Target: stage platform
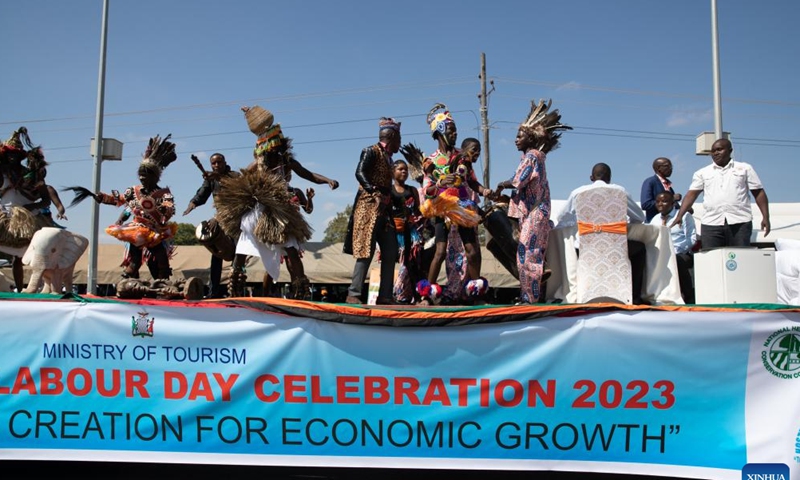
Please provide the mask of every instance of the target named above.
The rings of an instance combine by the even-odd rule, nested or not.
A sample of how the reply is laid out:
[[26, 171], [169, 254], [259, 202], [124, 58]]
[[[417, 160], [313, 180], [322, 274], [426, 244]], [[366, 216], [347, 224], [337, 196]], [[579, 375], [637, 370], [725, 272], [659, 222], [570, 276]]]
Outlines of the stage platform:
[[115, 479], [166, 473], [174, 477], [201, 474], [259, 476], [270, 478], [428, 478], [457, 475], [461, 478], [706, 478], [739, 479], [745, 463], [784, 463], [798, 479], [795, 445], [800, 435], [800, 307], [782, 305], [628, 306], [615, 304], [451, 307], [359, 306], [265, 298], [239, 298], [201, 301], [122, 300], [95, 297], [1, 294], [0, 339], [0, 460], [4, 471], [77, 473], [112, 471]]

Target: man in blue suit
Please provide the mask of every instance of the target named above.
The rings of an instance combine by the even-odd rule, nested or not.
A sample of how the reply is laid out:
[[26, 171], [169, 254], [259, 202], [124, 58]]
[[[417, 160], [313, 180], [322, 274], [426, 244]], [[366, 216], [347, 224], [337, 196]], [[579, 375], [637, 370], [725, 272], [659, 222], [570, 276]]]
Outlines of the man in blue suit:
[[681, 195], [674, 192], [669, 179], [672, 173], [672, 165], [670, 159], [663, 157], [659, 157], [654, 160], [653, 164], [654, 176], [646, 178], [642, 186], [640, 199], [641, 207], [644, 211], [646, 215], [646, 224], [658, 214], [655, 201], [657, 195], [662, 192], [667, 191], [673, 194], [677, 206], [680, 199]]

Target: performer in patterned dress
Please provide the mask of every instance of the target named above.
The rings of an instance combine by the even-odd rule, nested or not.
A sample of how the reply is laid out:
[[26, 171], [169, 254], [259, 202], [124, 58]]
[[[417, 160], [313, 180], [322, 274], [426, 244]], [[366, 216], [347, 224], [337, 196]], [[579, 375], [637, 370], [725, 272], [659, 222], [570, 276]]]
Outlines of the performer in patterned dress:
[[488, 289], [488, 284], [480, 276], [481, 261], [480, 250], [475, 229], [480, 221], [479, 209], [471, 192], [481, 195], [490, 195], [491, 190], [480, 185], [477, 181], [472, 168], [472, 159], [455, 146], [457, 135], [456, 125], [446, 106], [442, 104], [436, 104], [428, 114], [428, 121], [433, 137], [438, 142], [438, 149], [426, 158], [423, 164], [425, 175], [423, 188], [426, 198], [420, 209], [424, 216], [433, 219], [435, 225], [436, 249], [428, 274], [427, 281], [418, 284], [418, 293], [429, 303], [440, 288], [430, 286], [436, 284], [442, 264], [446, 257], [450, 225], [456, 225], [466, 253], [467, 281], [481, 281], [480, 295]]
[[509, 206], [508, 215], [519, 220], [520, 230], [517, 260], [520, 283], [519, 304], [529, 304], [537, 302], [541, 293], [540, 286], [549, 232], [553, 226], [550, 217], [551, 200], [545, 165], [546, 154], [558, 146], [562, 130], [572, 129], [560, 123], [561, 116], [557, 110], [549, 112], [552, 101], [545, 102], [541, 99], [538, 104], [532, 102], [530, 115], [519, 127], [515, 142], [517, 149], [523, 152], [520, 161], [513, 178], [499, 184], [497, 188], [498, 195], [505, 188], [515, 188]]
[[[468, 284], [470, 280], [468, 276], [466, 255], [464, 245], [461, 239], [457, 225], [451, 225], [448, 236], [446, 257], [444, 262], [447, 280], [447, 285], [443, 290], [443, 303], [458, 303], [463, 299], [465, 292], [464, 286]], [[472, 166], [476, 163], [481, 153], [481, 143], [476, 138], [468, 137], [463, 140], [460, 147], [463, 155], [468, 158]], [[471, 187], [468, 191], [469, 199], [477, 204], [481, 201], [477, 192], [491, 193], [478, 182], [475, 169], [471, 167], [469, 180]], [[475, 226], [476, 236], [479, 232]], [[474, 288], [469, 291], [475, 293]]]
[[168, 187], [160, 187], [158, 183], [165, 168], [177, 159], [174, 143], [170, 142], [171, 134], [162, 139], [159, 135], [151, 138], [138, 169], [139, 184], [128, 188], [122, 192], [114, 190], [109, 194], [101, 192], [94, 193], [82, 187], [68, 187], [77, 194], [70, 207], [91, 196], [99, 203], [114, 205], [118, 207], [126, 206], [133, 216], [127, 224], [114, 223], [105, 229], [106, 233], [128, 244], [123, 263], [123, 278], [139, 278], [139, 271], [142, 263], [147, 262], [151, 275], [155, 279], [168, 279], [172, 274], [169, 261], [173, 248], [170, 241], [177, 231], [177, 223], [170, 221], [175, 212], [174, 197]]
[[420, 203], [418, 189], [405, 183], [409, 176], [407, 163], [402, 160], [398, 160], [393, 163], [392, 171], [394, 182], [391, 193], [392, 207], [392, 217], [397, 237], [398, 247], [398, 260], [400, 267], [394, 285], [394, 299], [400, 303], [411, 303], [415, 298], [415, 285], [423, 277], [422, 268], [422, 257], [423, 241], [422, 237], [423, 219], [419, 210]]

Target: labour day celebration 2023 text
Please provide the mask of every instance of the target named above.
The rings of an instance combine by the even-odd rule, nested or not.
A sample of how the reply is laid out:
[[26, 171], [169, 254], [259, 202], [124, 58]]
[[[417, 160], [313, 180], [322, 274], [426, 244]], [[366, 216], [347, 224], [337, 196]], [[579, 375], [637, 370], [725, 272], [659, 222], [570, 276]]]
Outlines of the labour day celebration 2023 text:
[[[319, 375], [289, 372], [250, 372], [245, 376], [232, 370], [249, 368], [246, 348], [92, 344], [44, 344], [41, 366], [5, 366], [0, 369], [0, 397], [93, 399], [89, 407], [64, 409], [40, 408], [33, 401], [4, 414], [6, 434], [17, 441], [42, 439], [120, 441], [242, 444], [268, 446], [333, 447], [479, 449], [487, 443], [505, 450], [564, 450], [639, 452], [666, 452], [671, 438], [680, 433], [680, 425], [623, 422], [553, 421], [552, 411], [563, 402], [573, 413], [596, 411], [665, 411], [674, 407], [678, 395], [671, 380], [648, 381], [632, 379], [589, 380], [461, 378], [365, 375]], [[211, 403], [221, 408], [204, 409], [204, 414], [158, 413], [163, 402]], [[59, 358], [97, 363], [144, 364], [144, 368], [59, 367]], [[483, 424], [480, 414], [487, 409], [514, 409], [513, 420]], [[152, 411], [126, 411], [114, 407], [116, 398], [152, 402]], [[224, 407], [240, 401], [264, 406], [253, 415], [229, 414]], [[420, 412], [427, 408], [442, 412], [460, 410], [457, 415], [413, 415], [396, 416], [392, 412]], [[308, 407], [309, 416], [281, 413], [284, 406]], [[326, 406], [337, 406], [336, 414], [320, 415]], [[362, 418], [357, 418], [360, 411], [379, 408]], [[343, 406], [355, 415], [341, 415]], [[161, 366], [157, 371], [148, 362]]]

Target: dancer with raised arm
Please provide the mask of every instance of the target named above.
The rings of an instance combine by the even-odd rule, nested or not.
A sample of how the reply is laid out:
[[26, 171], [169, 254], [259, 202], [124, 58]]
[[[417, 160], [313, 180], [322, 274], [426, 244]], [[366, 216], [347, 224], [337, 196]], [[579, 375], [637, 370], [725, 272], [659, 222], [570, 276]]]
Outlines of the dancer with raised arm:
[[177, 223], [170, 221], [175, 213], [174, 197], [168, 187], [161, 187], [159, 183], [164, 169], [177, 159], [175, 144], [170, 141], [171, 135], [162, 138], [157, 135], [150, 139], [138, 169], [139, 184], [129, 187], [123, 191], [113, 190], [109, 193], [98, 192], [94, 193], [84, 187], [69, 187], [76, 195], [70, 206], [74, 206], [90, 196], [98, 203], [113, 205], [118, 207], [125, 206], [131, 211], [132, 219], [123, 224], [114, 223], [105, 229], [106, 233], [129, 245], [122, 263], [124, 278], [138, 278], [141, 265], [147, 262], [152, 278], [157, 279], [168, 279], [171, 275], [170, 258], [173, 247], [170, 241], [177, 231]]

